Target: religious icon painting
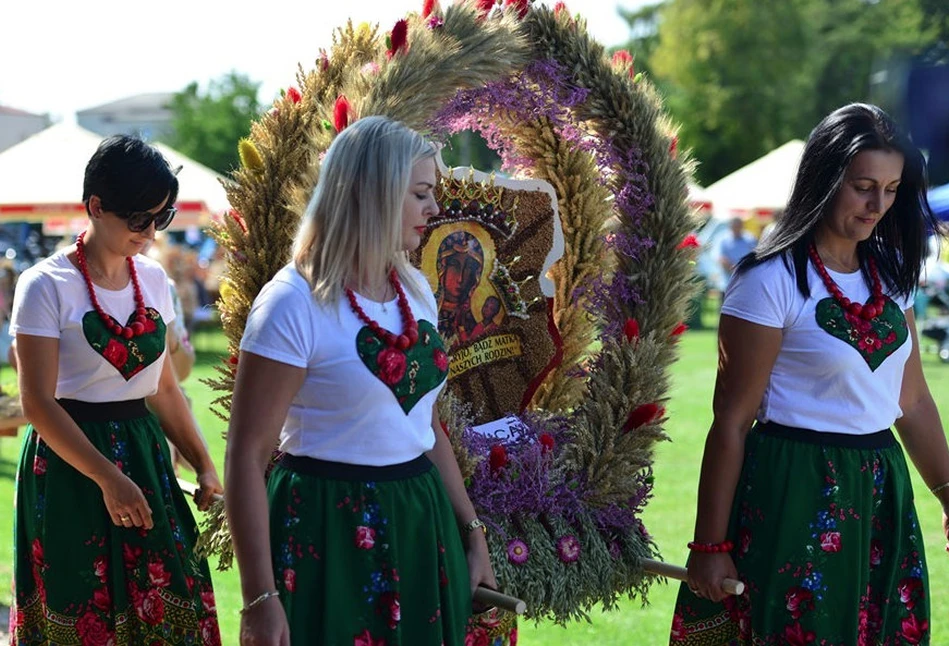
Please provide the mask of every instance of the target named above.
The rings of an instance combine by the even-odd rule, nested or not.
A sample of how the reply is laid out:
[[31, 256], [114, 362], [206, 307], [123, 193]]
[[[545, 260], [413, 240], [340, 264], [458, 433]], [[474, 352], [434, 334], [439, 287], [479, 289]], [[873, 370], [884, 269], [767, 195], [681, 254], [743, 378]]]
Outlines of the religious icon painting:
[[446, 169], [439, 160], [439, 181], [435, 193], [441, 210], [429, 223], [429, 227], [412, 259], [428, 278], [438, 304], [438, 329], [450, 348], [449, 384], [462, 400], [471, 402], [481, 423], [525, 410], [543, 379], [560, 361], [561, 339], [551, 317], [553, 285], [546, 274], [563, 253], [564, 243], [553, 187], [540, 180], [507, 180], [469, 168]]

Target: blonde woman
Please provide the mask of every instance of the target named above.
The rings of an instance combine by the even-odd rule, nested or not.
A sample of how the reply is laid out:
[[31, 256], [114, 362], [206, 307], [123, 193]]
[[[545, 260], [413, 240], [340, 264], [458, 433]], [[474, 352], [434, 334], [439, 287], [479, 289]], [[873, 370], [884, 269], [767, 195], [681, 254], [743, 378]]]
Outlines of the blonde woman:
[[[228, 517], [240, 568], [243, 598], [241, 645], [368, 644], [463, 645], [475, 585], [495, 586], [482, 524], [476, 518], [447, 437], [439, 428], [433, 404], [447, 377], [447, 355], [438, 331], [435, 300], [423, 276], [408, 264], [406, 253], [418, 247], [428, 219], [436, 213], [434, 148], [416, 133], [384, 117], [366, 117], [340, 133], [328, 151], [294, 248], [294, 260], [263, 288], [251, 309], [242, 341], [231, 414], [225, 484]], [[265, 470], [278, 437], [282, 457], [265, 481]]]

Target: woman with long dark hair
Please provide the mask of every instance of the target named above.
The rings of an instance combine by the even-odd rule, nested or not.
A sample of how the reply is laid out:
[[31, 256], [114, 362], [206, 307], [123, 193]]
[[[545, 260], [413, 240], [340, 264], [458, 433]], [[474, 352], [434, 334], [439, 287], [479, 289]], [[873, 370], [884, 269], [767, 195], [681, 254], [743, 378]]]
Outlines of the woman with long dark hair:
[[[786, 212], [765, 242], [741, 262], [725, 294], [719, 331], [720, 360], [713, 404], [714, 419], [706, 441], [687, 584], [681, 586], [673, 621], [671, 644], [833, 643], [837, 644], [928, 643], [930, 606], [923, 543], [906, 462], [889, 426], [894, 426], [925, 483], [943, 504], [943, 528], [949, 539], [949, 450], [938, 413], [922, 371], [911, 302], [923, 258], [925, 233], [934, 220], [926, 201], [926, 169], [923, 157], [885, 112], [874, 106], [853, 103], [828, 115], [810, 134]], [[748, 592], [732, 598], [720, 589], [723, 578], [742, 578]]]

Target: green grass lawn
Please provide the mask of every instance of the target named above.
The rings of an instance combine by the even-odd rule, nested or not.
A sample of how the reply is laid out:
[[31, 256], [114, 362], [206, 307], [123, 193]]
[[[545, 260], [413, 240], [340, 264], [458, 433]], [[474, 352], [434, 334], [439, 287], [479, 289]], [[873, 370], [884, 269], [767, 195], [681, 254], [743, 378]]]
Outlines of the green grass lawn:
[[[666, 431], [673, 440], [658, 447], [655, 463], [655, 494], [643, 518], [667, 561], [683, 564], [687, 555], [686, 542], [691, 539], [697, 483], [704, 438], [711, 419], [710, 404], [716, 364], [715, 330], [696, 330], [682, 336], [680, 359], [673, 369], [673, 387], [667, 409], [669, 420]], [[657, 585], [652, 588], [647, 606], [642, 607], [640, 600], [627, 600], [611, 613], [592, 612], [591, 623], [574, 623], [565, 628], [548, 623], [522, 625], [520, 632], [520, 646], [548, 646], [654, 644], [666, 644], [676, 589], [674, 585]], [[949, 560], [940, 531], [940, 510], [935, 498], [929, 495], [919, 477], [912, 473], [929, 557], [933, 625], [932, 644], [949, 644]], [[212, 367], [227, 348], [221, 333], [201, 332], [193, 338], [199, 354], [197, 367], [185, 385], [219, 468], [223, 469], [224, 443], [221, 435], [226, 426], [208, 410], [214, 396], [199, 380], [212, 374]], [[241, 600], [236, 571], [213, 572], [224, 645], [237, 644], [238, 610]], [[941, 364], [933, 353], [924, 354], [924, 368], [944, 421], [949, 421], [949, 365]], [[0, 439], [0, 500], [12, 500], [13, 476], [20, 440]], [[12, 512], [0, 515], [0, 566], [0, 581], [8, 581], [11, 574], [12, 550]], [[0, 384], [12, 382], [13, 374], [6, 366], [0, 373]], [[0, 602], [9, 602], [9, 588], [5, 583], [0, 584]]]

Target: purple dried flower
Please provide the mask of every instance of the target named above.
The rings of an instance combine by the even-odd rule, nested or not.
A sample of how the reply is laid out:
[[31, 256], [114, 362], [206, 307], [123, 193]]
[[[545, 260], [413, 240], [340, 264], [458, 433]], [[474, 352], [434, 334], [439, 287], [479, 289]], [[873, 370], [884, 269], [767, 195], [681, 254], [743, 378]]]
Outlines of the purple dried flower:
[[594, 278], [586, 287], [576, 290], [575, 297], [582, 300], [588, 312], [601, 321], [602, 327], [601, 335], [605, 338], [615, 340], [619, 339], [623, 331], [623, 325], [628, 312], [635, 305], [643, 302], [628, 276], [621, 271], [617, 271], [610, 279], [599, 277]]
[[441, 28], [444, 24], [444, 19], [442, 16], [433, 14], [428, 20], [427, 24], [428, 28], [433, 30]]
[[639, 260], [642, 252], [654, 246], [654, 242], [651, 240], [639, 238], [624, 231], [617, 231], [606, 236], [605, 241], [606, 246], [612, 249], [618, 254], [635, 261]]
[[517, 565], [522, 565], [529, 559], [529, 549], [527, 544], [521, 539], [513, 539], [508, 544], [507, 549], [507, 553], [509, 561]]
[[579, 559], [581, 546], [577, 538], [572, 535], [564, 535], [557, 542], [557, 548], [558, 556], [562, 562], [567, 563], [575, 562]]
[[479, 133], [490, 147], [501, 156], [503, 169], [530, 168], [532, 159], [517, 153], [514, 142], [504, 136], [498, 126], [499, 119], [506, 119], [512, 122], [548, 119], [556, 131], [570, 141], [580, 140], [581, 134], [574, 125], [570, 109], [586, 100], [589, 90], [571, 85], [561, 66], [554, 61], [533, 61], [525, 70], [502, 81], [488, 84], [481, 88], [459, 91], [430, 122], [431, 130], [438, 135], [444, 136], [468, 129]]

